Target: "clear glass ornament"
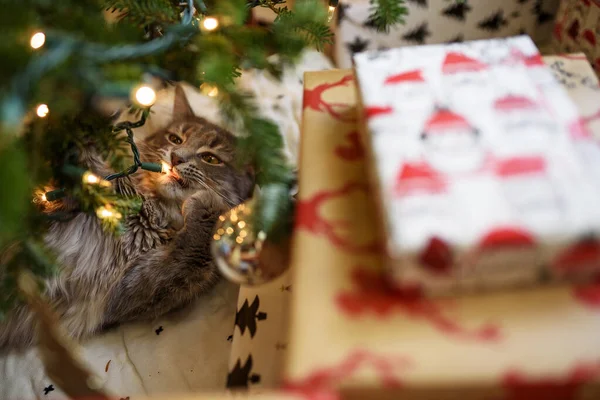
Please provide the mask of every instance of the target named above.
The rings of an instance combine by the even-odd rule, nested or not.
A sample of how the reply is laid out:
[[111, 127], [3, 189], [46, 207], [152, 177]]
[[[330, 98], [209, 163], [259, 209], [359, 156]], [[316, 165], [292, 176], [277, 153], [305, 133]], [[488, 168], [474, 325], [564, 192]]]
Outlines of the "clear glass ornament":
[[288, 267], [289, 259], [284, 248], [268, 243], [265, 232], [255, 232], [252, 225], [252, 211], [253, 201], [249, 201], [234, 208], [225, 214], [221, 215], [216, 225], [211, 247], [213, 256], [217, 266], [222, 274], [231, 281], [243, 285], [257, 285], [271, 281], [282, 274]]

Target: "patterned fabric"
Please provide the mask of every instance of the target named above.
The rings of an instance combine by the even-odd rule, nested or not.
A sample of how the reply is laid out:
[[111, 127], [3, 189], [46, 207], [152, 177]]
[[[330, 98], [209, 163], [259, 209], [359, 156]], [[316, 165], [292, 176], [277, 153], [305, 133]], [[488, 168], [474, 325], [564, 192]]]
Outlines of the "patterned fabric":
[[520, 34], [527, 34], [533, 37], [536, 42], [541, 45], [550, 40], [551, 31], [558, 0], [406, 0], [409, 11], [405, 24], [391, 30], [388, 34], [376, 32], [368, 23], [368, 18], [370, 5], [368, 0], [342, 0], [338, 6], [335, 51], [337, 65], [341, 68], [350, 68], [352, 55], [362, 51], [413, 45], [432, 44], [510, 36]]
[[559, 9], [554, 30], [553, 51], [558, 52], [572, 52], [581, 51], [586, 55], [594, 67], [597, 74], [600, 73], [600, 36], [600, 1], [594, 0], [562, 0]]
[[[413, 287], [390, 291], [376, 244], [380, 244], [366, 171], [365, 151], [356, 139], [356, 97], [351, 70], [339, 70], [306, 75], [305, 103], [300, 169], [300, 185], [295, 249], [294, 282], [286, 381], [288, 390], [312, 398], [327, 398], [339, 386], [369, 389], [374, 398], [432, 398], [436, 395], [427, 388], [452, 386], [452, 397], [463, 399], [583, 399], [600, 398], [599, 388], [593, 385], [600, 377], [600, 283], [571, 287], [567, 286], [437, 300], [428, 299]], [[579, 55], [546, 59], [558, 77], [580, 87], [577, 99], [587, 98], [586, 116], [592, 117], [600, 101], [598, 85], [587, 64]], [[460, 392], [461, 387], [472, 388], [473, 384], [479, 389]], [[319, 164], [319, 168], [304, 167]]]

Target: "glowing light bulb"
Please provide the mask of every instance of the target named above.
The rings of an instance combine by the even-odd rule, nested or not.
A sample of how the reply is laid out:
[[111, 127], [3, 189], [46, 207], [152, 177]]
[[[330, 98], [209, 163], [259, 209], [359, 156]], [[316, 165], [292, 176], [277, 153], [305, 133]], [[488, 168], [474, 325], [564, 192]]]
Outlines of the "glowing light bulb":
[[204, 30], [208, 31], [212, 31], [218, 28], [219, 24], [219, 22], [216, 18], [212, 17], [206, 17], [202, 22], [201, 26]]
[[30, 45], [33, 49], [37, 49], [41, 48], [44, 44], [46, 39], [45, 34], [42, 32], [38, 32], [34, 34], [33, 34], [30, 40]]
[[84, 183], [92, 184], [96, 184], [100, 182], [101, 180], [98, 176], [90, 172], [85, 172], [83, 175], [82, 179]]
[[47, 200], [47, 198], [44, 192], [40, 197], [40, 199], [44, 202], [48, 201]]
[[157, 97], [155, 91], [149, 86], [144, 85], [139, 87], [135, 90], [135, 100], [142, 106], [147, 107], [152, 106], [155, 102]]
[[104, 219], [109, 218], [113, 216], [113, 212], [110, 210], [104, 207], [99, 207], [96, 212], [98, 217]]
[[328, 20], [326, 21], [330, 22], [332, 21], [336, 8], [335, 6], [329, 6], [328, 11]]
[[247, 224], [243, 221], [239, 221], [238, 223], [238, 227], [241, 229], [243, 229], [246, 225]]
[[218, 95], [219, 91], [217, 87], [206, 83], [203, 83], [200, 88], [203, 94], [208, 96], [210, 97], [214, 97]]
[[161, 161], [162, 169], [162, 171], [161, 172], [165, 174], [169, 174], [171, 170], [171, 166], [167, 163], [165, 161]]
[[40, 104], [36, 109], [36, 115], [37, 113], [38, 117], [43, 118], [47, 116], [49, 112], [49, 107], [45, 104]]
[[112, 218], [119, 219], [123, 216], [120, 213], [116, 212], [111, 209], [107, 207], [102, 206], [98, 208], [97, 207], [96, 213], [99, 219], [105, 219]]

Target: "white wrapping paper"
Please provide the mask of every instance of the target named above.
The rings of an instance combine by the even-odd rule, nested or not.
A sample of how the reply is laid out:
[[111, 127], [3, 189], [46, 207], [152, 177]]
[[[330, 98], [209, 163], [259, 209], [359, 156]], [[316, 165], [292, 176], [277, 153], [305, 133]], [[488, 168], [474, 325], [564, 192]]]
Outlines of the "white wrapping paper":
[[479, 289], [533, 284], [540, 281], [587, 277], [600, 269], [600, 245], [594, 236], [600, 232], [600, 188], [580, 154], [581, 147], [600, 157], [600, 150], [579, 115], [577, 108], [543, 61], [532, 41], [526, 36], [504, 39], [435, 46], [423, 46], [360, 54], [355, 57], [358, 78], [374, 160], [374, 167], [388, 238], [387, 249], [394, 281], [400, 285], [419, 285], [432, 292]]

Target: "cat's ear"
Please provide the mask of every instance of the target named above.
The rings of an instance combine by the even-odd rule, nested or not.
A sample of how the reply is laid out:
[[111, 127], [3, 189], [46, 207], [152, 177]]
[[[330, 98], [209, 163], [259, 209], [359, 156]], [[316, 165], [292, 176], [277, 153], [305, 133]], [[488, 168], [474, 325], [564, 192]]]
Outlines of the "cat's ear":
[[174, 100], [173, 115], [175, 118], [194, 117], [194, 113], [189, 103], [182, 86], [177, 84], [175, 87], [175, 95]]

